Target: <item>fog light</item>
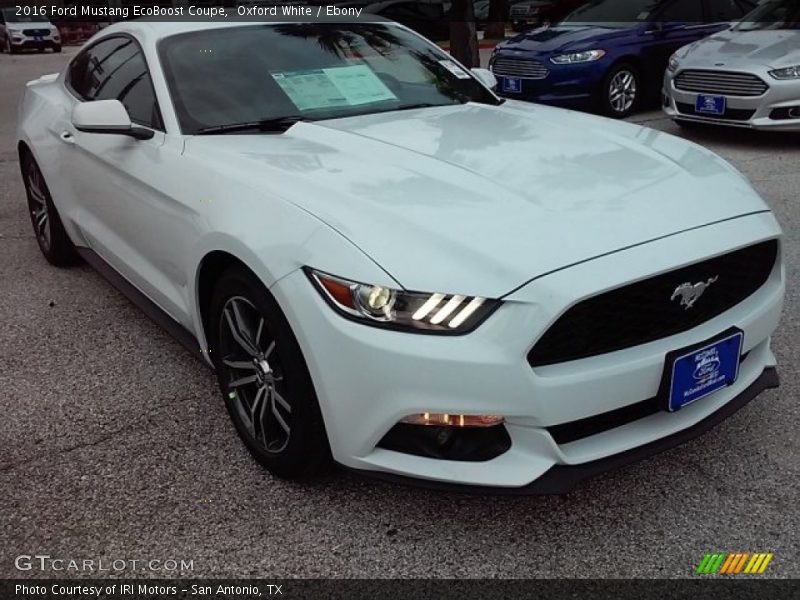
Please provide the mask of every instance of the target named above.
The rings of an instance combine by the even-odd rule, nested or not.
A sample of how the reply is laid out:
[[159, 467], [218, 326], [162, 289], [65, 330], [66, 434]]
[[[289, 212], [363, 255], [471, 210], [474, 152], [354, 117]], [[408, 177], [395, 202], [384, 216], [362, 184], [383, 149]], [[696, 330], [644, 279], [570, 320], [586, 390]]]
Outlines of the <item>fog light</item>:
[[771, 111], [770, 115], [770, 119], [775, 120], [800, 119], [800, 106], [794, 106], [790, 107], [775, 108]]
[[422, 413], [420, 414], [410, 415], [401, 420], [401, 423], [417, 425], [445, 426], [460, 427], [490, 427], [502, 424], [504, 422], [504, 418], [500, 416], [486, 415], [471, 415], [440, 413]]

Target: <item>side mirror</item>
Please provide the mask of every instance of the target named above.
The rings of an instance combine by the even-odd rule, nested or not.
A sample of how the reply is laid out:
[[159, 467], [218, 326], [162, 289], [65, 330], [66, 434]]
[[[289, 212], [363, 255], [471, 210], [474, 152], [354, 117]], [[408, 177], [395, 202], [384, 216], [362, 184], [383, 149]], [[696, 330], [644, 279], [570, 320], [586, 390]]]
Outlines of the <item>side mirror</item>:
[[481, 68], [472, 68], [471, 71], [474, 76], [483, 84], [491, 89], [495, 89], [498, 83], [493, 73], [487, 69]]
[[98, 100], [100, 101], [81, 102], [74, 107], [72, 114], [72, 123], [77, 130], [88, 133], [125, 135], [137, 139], [144, 140], [152, 138], [154, 134], [151, 130], [133, 125], [125, 108], [119, 100]]

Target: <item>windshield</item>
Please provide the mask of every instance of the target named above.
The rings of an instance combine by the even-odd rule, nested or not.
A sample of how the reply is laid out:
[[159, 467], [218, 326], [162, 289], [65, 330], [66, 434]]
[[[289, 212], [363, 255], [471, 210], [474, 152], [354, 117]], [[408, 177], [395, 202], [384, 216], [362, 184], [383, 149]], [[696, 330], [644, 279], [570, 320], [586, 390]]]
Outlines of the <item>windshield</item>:
[[28, 15], [16, 15], [17, 9], [5, 9], [3, 12], [3, 17], [7, 23], [24, 23], [41, 22], [45, 22], [48, 20], [44, 17], [35, 17]]
[[630, 0], [623, 2], [619, 0], [591, 0], [568, 15], [563, 19], [562, 24], [589, 24], [608, 27], [628, 27], [638, 22], [646, 22], [655, 8], [659, 4], [659, 0]]
[[770, 30], [791, 29], [795, 30], [800, 29], [800, 2], [796, 0], [767, 0], [746, 16], [742, 18], [741, 22], [735, 27], [735, 31]]
[[451, 105], [470, 101], [497, 104], [498, 100], [446, 54], [400, 28], [384, 24], [294, 23], [248, 26], [182, 34], [165, 39], [159, 46], [159, 52], [182, 131], [186, 134], [221, 126], [278, 119], [291, 116], [311, 120], [326, 119], [425, 106]]

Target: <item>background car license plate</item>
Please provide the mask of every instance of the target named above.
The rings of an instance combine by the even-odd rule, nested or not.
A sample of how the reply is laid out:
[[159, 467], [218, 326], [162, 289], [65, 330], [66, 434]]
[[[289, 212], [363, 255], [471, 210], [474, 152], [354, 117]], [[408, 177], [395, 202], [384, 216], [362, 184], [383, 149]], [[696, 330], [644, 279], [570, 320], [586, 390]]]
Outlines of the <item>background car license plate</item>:
[[666, 367], [669, 371], [669, 381], [667, 410], [673, 412], [735, 382], [738, 376], [743, 334], [741, 330], [736, 331], [704, 346], [687, 351], [677, 351], [681, 354], [671, 353], [667, 358]]
[[726, 97], [720, 96], [698, 95], [696, 102], [696, 112], [709, 114], [724, 115], [726, 108]]
[[503, 91], [506, 92], [517, 93], [521, 93], [521, 80], [517, 78], [513, 78], [503, 77]]

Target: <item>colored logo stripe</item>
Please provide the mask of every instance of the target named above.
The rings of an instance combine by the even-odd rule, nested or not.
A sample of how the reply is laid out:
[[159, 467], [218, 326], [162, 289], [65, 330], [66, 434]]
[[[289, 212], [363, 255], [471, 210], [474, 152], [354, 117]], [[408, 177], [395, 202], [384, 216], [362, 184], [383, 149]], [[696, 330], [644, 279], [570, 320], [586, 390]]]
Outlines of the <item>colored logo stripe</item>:
[[706, 553], [696, 571], [697, 574], [737, 574], [741, 573], [748, 574], [757, 574], [764, 573], [768, 564], [772, 559], [774, 553], [758, 553], [740, 552], [738, 553]]

